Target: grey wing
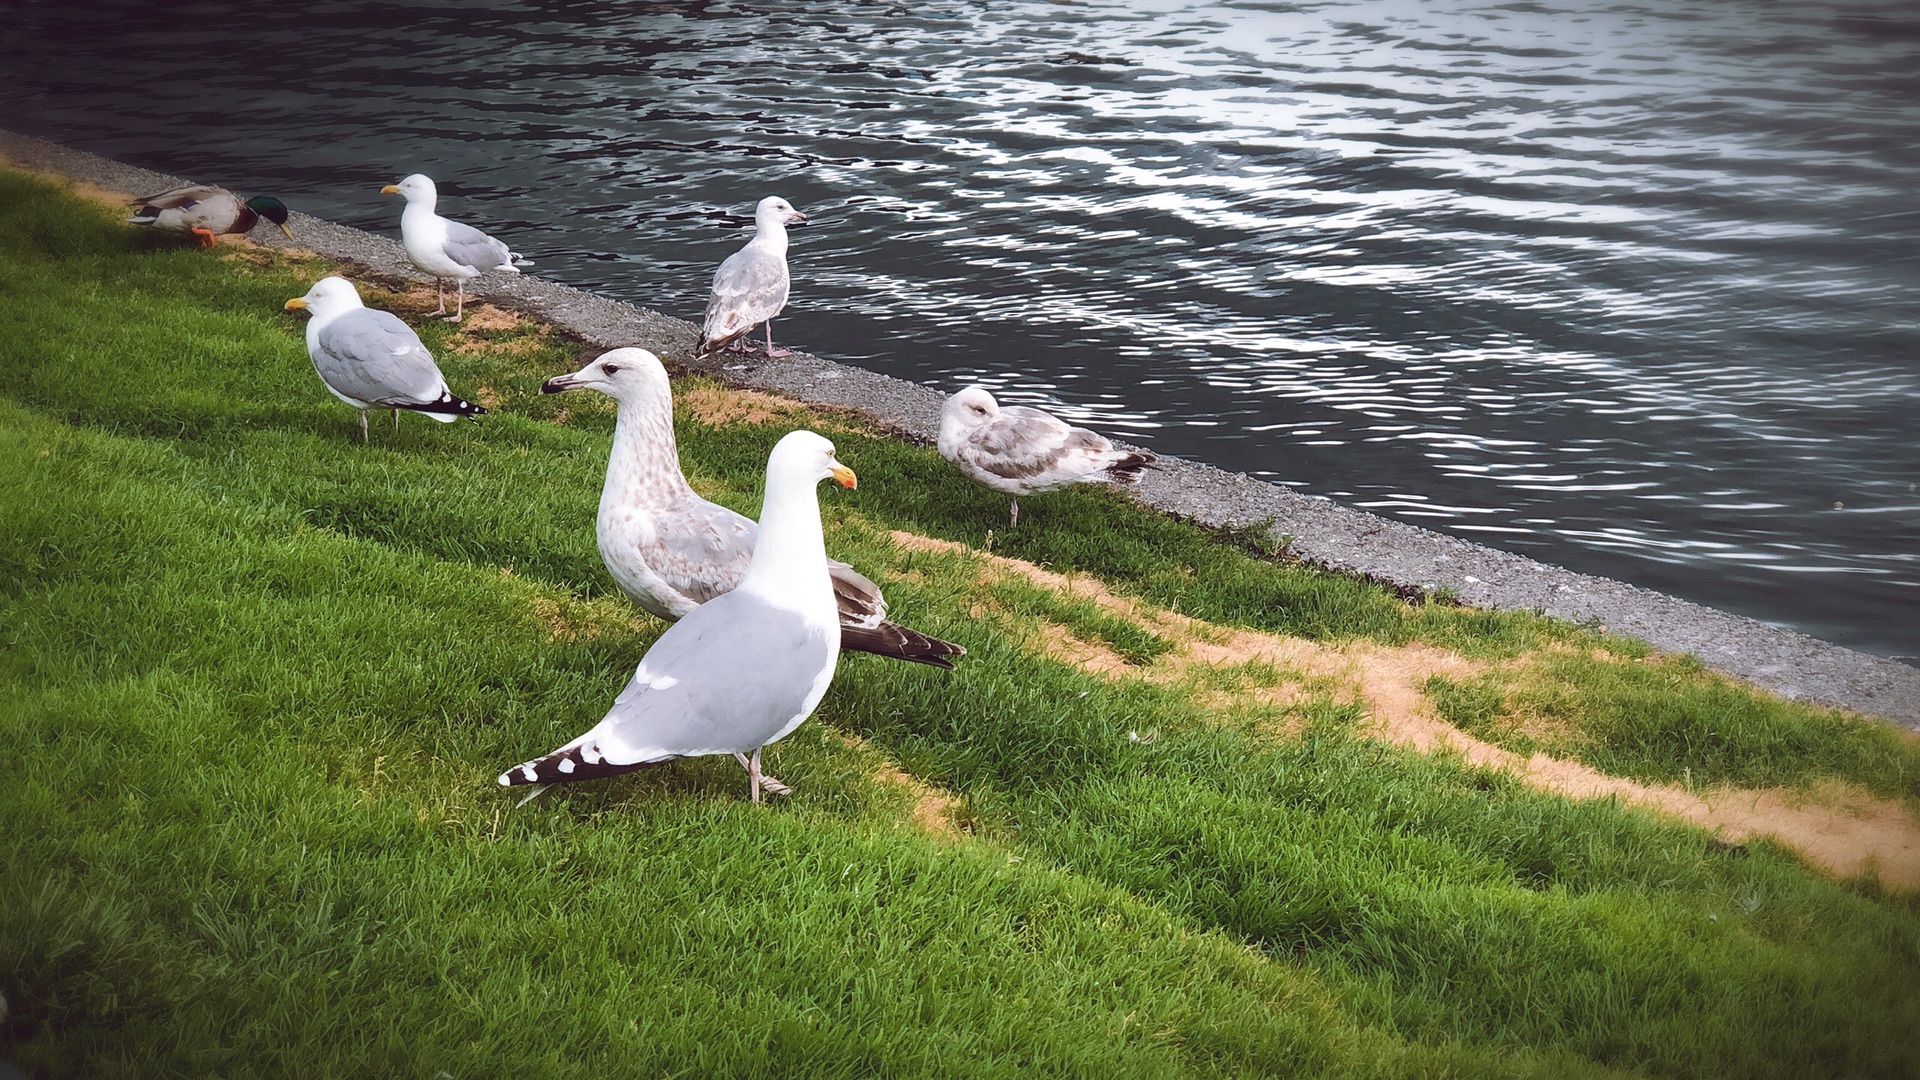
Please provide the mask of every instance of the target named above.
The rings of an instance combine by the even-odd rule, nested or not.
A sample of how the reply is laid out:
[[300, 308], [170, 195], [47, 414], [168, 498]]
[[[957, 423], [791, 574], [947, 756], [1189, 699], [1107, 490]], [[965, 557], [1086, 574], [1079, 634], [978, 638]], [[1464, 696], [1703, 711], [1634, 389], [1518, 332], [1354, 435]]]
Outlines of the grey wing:
[[343, 396], [373, 405], [420, 405], [436, 403], [448, 392], [443, 376], [431, 356], [412, 329], [390, 312], [360, 308], [336, 319], [317, 334], [313, 363], [325, 382]]
[[677, 590], [699, 605], [731, 591], [744, 575], [751, 559], [758, 527], [755, 522], [723, 506], [702, 500], [655, 517], [655, 550], [645, 553], [650, 567]]
[[878, 627], [886, 621], [886, 602], [879, 586], [847, 564], [829, 560], [829, 571], [842, 626], [871, 629]]
[[839, 642], [823, 628], [810, 627], [795, 610], [771, 606], [753, 595], [733, 592], [700, 607], [672, 625], [645, 655], [635, 674], [598, 728], [602, 756], [615, 763], [633, 763], [666, 757], [753, 750], [769, 740], [805, 709], [834, 665]]
[[980, 429], [971, 442], [973, 463], [982, 470], [1010, 480], [1029, 482], [1044, 482], [1059, 470], [1075, 443], [1077, 430], [1047, 413], [1018, 406], [1004, 407], [993, 422]]
[[724, 261], [715, 274], [710, 301], [704, 321], [703, 337], [712, 340], [737, 335], [777, 315], [787, 302], [790, 286], [789, 274], [784, 258], [750, 244]]
[[137, 199], [136, 203], [139, 207], [156, 210], [181, 208], [225, 194], [225, 189], [210, 185], [185, 185]]
[[511, 264], [511, 254], [506, 244], [470, 226], [447, 219], [444, 249], [448, 257], [457, 263], [482, 272]]

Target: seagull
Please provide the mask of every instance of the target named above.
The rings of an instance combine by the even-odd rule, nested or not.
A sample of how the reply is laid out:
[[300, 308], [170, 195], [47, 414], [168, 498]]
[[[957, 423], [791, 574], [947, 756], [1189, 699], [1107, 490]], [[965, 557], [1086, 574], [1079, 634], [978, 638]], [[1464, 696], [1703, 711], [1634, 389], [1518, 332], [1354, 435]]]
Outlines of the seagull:
[[342, 277], [330, 276], [315, 283], [305, 296], [286, 301], [286, 310], [310, 310], [306, 336], [311, 361], [330, 393], [359, 410], [363, 442], [368, 441], [367, 409], [383, 406], [392, 410], [397, 431], [399, 410], [413, 410], [443, 423], [487, 412], [485, 408], [453, 396], [433, 358], [412, 329], [390, 312], [365, 308], [354, 286]]
[[1088, 429], [1073, 427], [1044, 411], [1022, 406], [1001, 407], [987, 390], [972, 386], [951, 396], [944, 404], [937, 446], [941, 455], [975, 483], [1011, 496], [1010, 526], [1017, 525], [1018, 496], [1054, 490], [1074, 483], [1138, 482], [1140, 471], [1158, 460], [1152, 453], [1117, 450], [1108, 439]]
[[166, 231], [195, 235], [203, 248], [216, 247], [218, 235], [247, 234], [262, 217], [275, 223], [290, 240], [292, 234], [287, 224], [289, 213], [282, 201], [270, 196], [259, 196], [243, 201], [231, 191], [213, 185], [185, 185], [138, 199], [129, 222]]
[[[621, 348], [604, 353], [578, 372], [549, 379], [540, 387], [543, 394], [590, 387], [618, 401], [615, 434], [596, 525], [599, 552], [621, 591], [651, 614], [672, 622], [739, 585], [756, 548], [756, 524], [750, 519], [698, 496], [688, 484], [680, 468], [672, 422], [672, 398], [667, 372], [655, 354], [640, 348]], [[965, 654], [962, 647], [886, 621], [886, 603], [878, 585], [836, 560], [828, 564], [840, 615], [840, 647], [951, 669], [949, 657]]]
[[781, 438], [769, 457], [760, 527], [762, 537], [738, 586], [685, 614], [654, 642], [606, 716], [587, 733], [547, 755], [509, 769], [497, 778], [502, 786], [554, 783], [612, 775], [676, 758], [731, 753], [748, 772], [751, 801], [760, 803], [763, 791], [785, 795], [791, 788], [760, 772], [761, 749], [789, 734], [813, 712], [833, 679], [840, 645], [840, 625], [824, 547], [817, 493], [818, 481], [829, 478], [847, 489], [856, 486], [856, 474], [835, 459], [833, 443], [812, 431], [796, 430]]
[[789, 294], [790, 282], [786, 259], [788, 244], [786, 224], [805, 223], [808, 219], [783, 199], [771, 195], [758, 202], [755, 215], [755, 235], [747, 245], [724, 261], [716, 272], [696, 354], [703, 355], [737, 343], [757, 325], [765, 323], [768, 358], [791, 356], [790, 350], [775, 350], [771, 340], [771, 321], [784, 308]]
[[439, 307], [430, 315], [444, 315], [444, 281], [451, 278], [457, 281], [457, 310], [445, 321], [460, 322], [464, 311], [464, 282], [493, 270], [520, 274], [520, 267], [533, 263], [510, 251], [504, 243], [469, 226], [436, 215], [437, 190], [433, 181], [423, 174], [411, 174], [398, 183], [382, 187], [382, 194], [400, 194], [407, 200], [401, 221], [403, 245], [414, 265], [435, 277], [439, 290]]

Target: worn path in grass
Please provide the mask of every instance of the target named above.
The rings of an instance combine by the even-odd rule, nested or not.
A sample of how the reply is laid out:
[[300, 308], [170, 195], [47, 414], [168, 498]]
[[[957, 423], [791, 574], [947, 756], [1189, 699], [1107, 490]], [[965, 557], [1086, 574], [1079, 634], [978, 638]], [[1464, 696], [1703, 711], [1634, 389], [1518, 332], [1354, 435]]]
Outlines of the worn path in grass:
[[[1066, 596], [1083, 599], [1170, 642], [1173, 650], [1140, 664], [1101, 642], [1076, 635], [1071, 627], [1049, 622], [1026, 640], [1049, 654], [1097, 675], [1186, 685], [1212, 707], [1231, 709], [1250, 699], [1284, 705], [1299, 699], [1304, 688], [1350, 696], [1363, 703], [1375, 735], [1429, 753], [1454, 753], [1475, 765], [1507, 770], [1539, 789], [1570, 798], [1614, 798], [1712, 829], [1734, 842], [1769, 835], [1841, 878], [1875, 874], [1887, 885], [1904, 890], [1920, 889], [1920, 823], [1906, 804], [1843, 785], [1818, 794], [1802, 789], [1723, 789], [1703, 791], [1639, 782], [1544, 753], [1518, 754], [1469, 735], [1437, 718], [1423, 687], [1433, 675], [1464, 676], [1479, 673], [1486, 665], [1428, 645], [1328, 644], [1206, 622], [1117, 594], [1093, 576], [1060, 574], [1022, 560], [971, 552], [985, 573], [1018, 576]], [[891, 537], [905, 550], [970, 554], [963, 545], [896, 530]], [[1223, 674], [1232, 689], [1218, 689]]]
[[[136, 233], [56, 190], [0, 175], [0, 756], [18, 764], [0, 794], [0, 1056], [36, 1075], [437, 1075], [1765, 1076], [1913, 1074], [1920, 1014], [1920, 909], [1872, 876], [1840, 882], [1762, 835], [1743, 847], [1620, 800], [1563, 798], [1454, 753], [1427, 754], [1368, 734], [1385, 687], [1469, 724], [1488, 743], [1560, 739], [1555, 756], [1649, 785], [1677, 772], [1751, 788], [1851, 784], [1887, 800], [1915, 796], [1915, 754], [1882, 725], [1769, 697], [1618, 638], [1532, 615], [1450, 607], [1250, 552], [1254, 537], [1213, 535], [1096, 490], [1046, 496], [1007, 534], [1004, 501], [860, 420], [690, 378], [676, 381], [682, 458], [702, 494], [752, 513], [768, 448], [790, 426], [829, 430], [862, 485], [822, 495], [830, 550], [884, 582], [896, 616], [971, 650], [953, 673], [849, 656], [816, 718], [769, 752], [793, 798], [749, 806], [731, 760], [697, 760], [553, 791], [519, 811], [491, 777], [597, 720], [659, 628], [610, 588], [590, 528], [614, 416], [597, 394], [539, 395], [539, 383], [598, 351], [517, 313], [486, 308], [462, 328], [422, 319], [422, 290], [362, 276], [368, 301], [413, 319], [456, 390], [498, 405], [484, 424], [376, 426], [371, 446], [315, 379], [287, 299], [332, 265], [251, 248], [205, 253]], [[986, 548], [1098, 589], [1100, 601], [972, 554]], [[1370, 687], [1362, 658], [1404, 674]], [[1241, 634], [1278, 659], [1236, 660]]]

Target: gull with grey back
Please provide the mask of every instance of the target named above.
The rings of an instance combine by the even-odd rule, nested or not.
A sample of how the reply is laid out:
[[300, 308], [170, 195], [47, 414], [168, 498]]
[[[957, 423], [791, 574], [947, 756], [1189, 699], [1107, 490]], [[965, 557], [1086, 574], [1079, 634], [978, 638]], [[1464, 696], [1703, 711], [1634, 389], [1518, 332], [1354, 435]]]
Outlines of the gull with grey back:
[[612, 775], [678, 758], [732, 753], [748, 772], [751, 800], [760, 803], [763, 793], [786, 794], [791, 789], [761, 772], [761, 749], [789, 734], [813, 712], [833, 679], [840, 647], [840, 623], [824, 547], [817, 493], [818, 482], [829, 478], [849, 489], [857, 483], [854, 473], [836, 460], [831, 441], [803, 429], [784, 435], [769, 456], [758, 541], [745, 574], [734, 588], [685, 614], [654, 642], [606, 716], [587, 733], [547, 755], [507, 770], [497, 778], [502, 786], [557, 783]]
[[310, 360], [330, 393], [359, 410], [363, 442], [368, 440], [367, 410], [374, 408], [391, 408], [397, 430], [400, 410], [412, 411], [444, 423], [485, 413], [487, 409], [452, 395], [434, 359], [411, 327], [389, 312], [365, 308], [354, 286], [343, 278], [332, 276], [317, 281], [305, 296], [286, 301], [285, 309], [310, 311], [306, 334]]
[[1018, 525], [1018, 496], [1054, 490], [1076, 483], [1137, 483], [1141, 471], [1158, 460], [1152, 453], [1116, 449], [1108, 439], [1090, 430], [1070, 425], [1043, 411], [1025, 406], [1000, 406], [986, 389], [972, 386], [951, 396], [943, 405], [937, 447], [942, 456], [975, 483], [1011, 496], [1010, 525]]
[[773, 348], [770, 324], [786, 304], [791, 286], [786, 257], [788, 248], [787, 225], [808, 222], [805, 216], [780, 197], [768, 196], [756, 205], [754, 237], [739, 251], [724, 261], [715, 273], [697, 352], [703, 355], [739, 342], [757, 325], [766, 324], [766, 355], [770, 358], [789, 356], [790, 352]]
[[[618, 407], [613, 443], [596, 522], [598, 546], [614, 582], [639, 606], [662, 619], [676, 620], [735, 587], [743, 579], [755, 551], [757, 527], [753, 520], [701, 497], [690, 487], [680, 467], [672, 419], [672, 392], [666, 370], [655, 355], [641, 348], [622, 348], [606, 352], [577, 372], [547, 380], [540, 389], [547, 394], [588, 387], [614, 398]], [[888, 621], [885, 600], [878, 586], [843, 562], [829, 561], [829, 570], [841, 620], [841, 647], [950, 669], [963, 648]]]
[[384, 186], [382, 194], [401, 194], [407, 202], [402, 214], [402, 241], [410, 259], [418, 268], [435, 277], [439, 291], [439, 307], [430, 315], [445, 315], [444, 282], [449, 279], [457, 281], [457, 310], [447, 321], [460, 322], [464, 311], [464, 282], [490, 271], [520, 273], [520, 267], [533, 264], [510, 250], [505, 243], [465, 224], [441, 217], [436, 213], [437, 191], [434, 181], [422, 174], [411, 174], [398, 183]]

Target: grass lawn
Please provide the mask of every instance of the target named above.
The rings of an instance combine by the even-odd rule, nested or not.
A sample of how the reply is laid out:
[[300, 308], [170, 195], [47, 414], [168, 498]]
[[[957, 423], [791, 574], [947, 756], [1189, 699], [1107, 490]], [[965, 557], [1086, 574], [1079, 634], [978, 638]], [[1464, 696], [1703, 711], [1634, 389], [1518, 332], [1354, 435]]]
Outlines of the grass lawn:
[[492, 777], [596, 722], [660, 628], [612, 590], [591, 532], [614, 414], [595, 394], [537, 395], [538, 383], [592, 355], [551, 330], [485, 307], [462, 328], [416, 318], [432, 296], [361, 281], [364, 296], [416, 322], [457, 393], [490, 406], [485, 424], [375, 423], [370, 446], [306, 361], [300, 318], [280, 309], [331, 266], [246, 247], [204, 252], [121, 227], [108, 211], [41, 180], [0, 170], [0, 747], [16, 770], [0, 789], [0, 1059], [34, 1076], [866, 1076], [1895, 1076], [1920, 1072], [1920, 903], [1870, 876], [1839, 881], [1766, 838], [1738, 844], [1614, 799], [1568, 800], [1450, 753], [1426, 754], [1378, 736], [1388, 706], [1633, 782], [1866, 793], [1910, 816], [1920, 799], [1920, 749], [1877, 723], [1777, 700], [1631, 642], [1534, 616], [1404, 602], [1388, 590], [1281, 561], [1095, 490], [1033, 498], [1009, 533], [1003, 497], [970, 486], [936, 458], [847, 418], [682, 379], [679, 435], [695, 487], [752, 514], [767, 449], [792, 425], [830, 434], [861, 486], [822, 493], [831, 549], [885, 585], [896, 618], [971, 650], [954, 673], [849, 655], [816, 718], [767, 754], [794, 797], [754, 808], [732, 760], [704, 759], [553, 790], [520, 810]]

